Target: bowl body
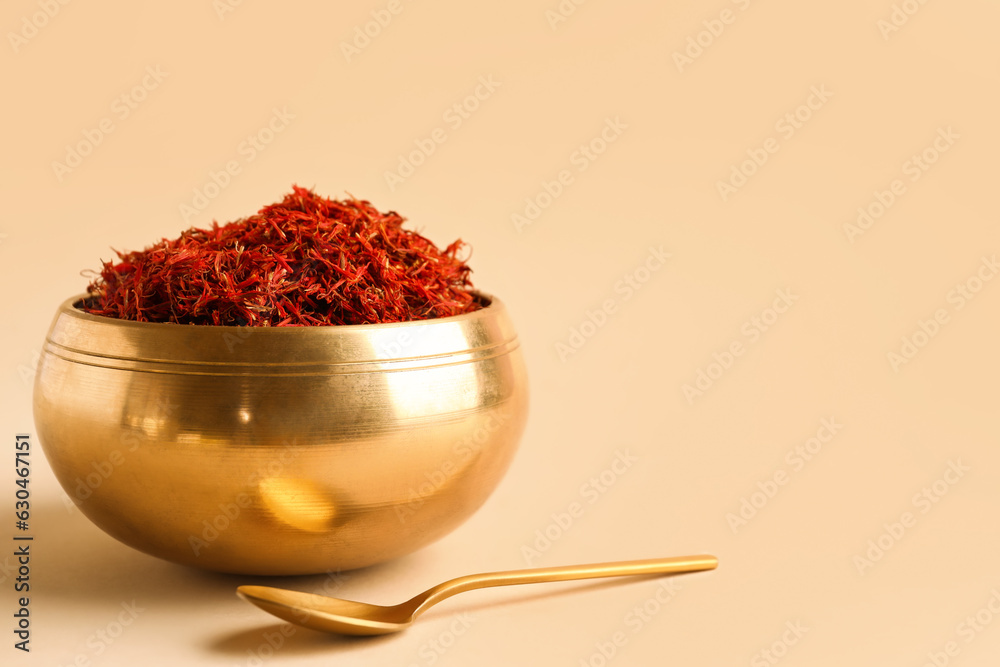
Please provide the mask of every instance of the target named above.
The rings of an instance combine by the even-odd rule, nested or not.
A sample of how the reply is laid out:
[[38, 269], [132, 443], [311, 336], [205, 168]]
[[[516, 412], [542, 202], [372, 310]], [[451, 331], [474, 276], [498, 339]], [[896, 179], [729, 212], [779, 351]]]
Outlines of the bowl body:
[[319, 573], [366, 566], [409, 553], [447, 534], [470, 516], [498, 485], [514, 454], [527, 417], [527, 381], [517, 337], [501, 301], [484, 295], [485, 308], [462, 316], [396, 324], [316, 327], [223, 327], [130, 322], [88, 314], [76, 307], [83, 296], [62, 303], [47, 337], [33, 390], [37, 437], [65, 492], [97, 526], [128, 546], [177, 563], [225, 572], [274, 575]]

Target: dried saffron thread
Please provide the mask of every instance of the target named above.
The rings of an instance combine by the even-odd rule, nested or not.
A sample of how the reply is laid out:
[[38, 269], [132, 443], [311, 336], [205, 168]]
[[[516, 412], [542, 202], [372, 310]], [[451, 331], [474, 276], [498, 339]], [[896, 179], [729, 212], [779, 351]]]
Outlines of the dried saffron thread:
[[395, 212], [381, 213], [368, 202], [352, 198], [341, 201], [321, 197], [297, 185], [281, 202], [262, 208], [256, 215], [206, 229], [191, 228], [173, 240], [164, 239], [142, 251], [116, 252], [119, 262], [105, 261], [99, 276], [88, 287], [89, 297], [81, 307], [94, 314], [134, 321], [214, 325], [263, 326], [311, 326], [400, 322], [450, 316], [470, 312], [482, 307], [472, 290], [469, 266], [457, 255], [466, 245], [459, 239], [442, 250], [420, 234], [401, 228], [405, 219]]

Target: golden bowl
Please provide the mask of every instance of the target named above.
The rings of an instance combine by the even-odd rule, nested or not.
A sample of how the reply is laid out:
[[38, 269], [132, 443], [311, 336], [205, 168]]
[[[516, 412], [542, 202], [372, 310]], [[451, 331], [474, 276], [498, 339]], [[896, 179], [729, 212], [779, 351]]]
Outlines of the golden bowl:
[[509, 467], [527, 418], [526, 371], [516, 334], [501, 301], [479, 294], [484, 307], [470, 314], [408, 323], [314, 327], [234, 327], [132, 322], [88, 314], [77, 307], [84, 296], [69, 299], [60, 306], [46, 340], [34, 388], [34, 414], [39, 441], [61, 486], [90, 520], [114, 538], [143, 552], [178, 563], [224, 572], [270, 575], [310, 574], [362, 567], [407, 554], [449, 533], [483, 504]]

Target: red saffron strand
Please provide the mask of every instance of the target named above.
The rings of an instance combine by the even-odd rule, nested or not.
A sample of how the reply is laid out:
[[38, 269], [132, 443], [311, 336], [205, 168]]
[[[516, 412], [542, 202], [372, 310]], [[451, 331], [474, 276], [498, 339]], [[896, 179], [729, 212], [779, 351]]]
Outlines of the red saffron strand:
[[473, 291], [468, 264], [457, 255], [468, 246], [459, 239], [441, 250], [421, 234], [401, 228], [405, 219], [395, 212], [381, 213], [367, 201], [352, 198], [341, 201], [318, 196], [309, 189], [297, 186], [280, 202], [264, 207], [255, 215], [222, 225], [213, 222], [211, 229], [190, 228], [173, 240], [164, 239], [142, 251], [124, 252], [115, 250], [119, 262], [105, 261], [99, 275], [88, 286], [89, 297], [81, 307], [90, 313], [124, 320], [189, 324], [253, 326], [313, 326], [399, 322], [453, 316], [477, 310], [481, 305]]

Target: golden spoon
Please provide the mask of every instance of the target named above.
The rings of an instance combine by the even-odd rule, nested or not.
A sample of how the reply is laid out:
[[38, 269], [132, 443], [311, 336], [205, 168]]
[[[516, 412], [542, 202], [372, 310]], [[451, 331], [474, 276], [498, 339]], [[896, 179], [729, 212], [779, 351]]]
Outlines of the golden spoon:
[[462, 592], [488, 587], [609, 577], [690, 572], [717, 568], [718, 559], [710, 555], [693, 556], [507, 571], [468, 575], [444, 582], [403, 603], [392, 606], [380, 606], [296, 591], [253, 585], [241, 586], [236, 590], [239, 596], [266, 611], [289, 622], [316, 630], [349, 635], [376, 635], [397, 632], [405, 629], [422, 613], [442, 600]]

